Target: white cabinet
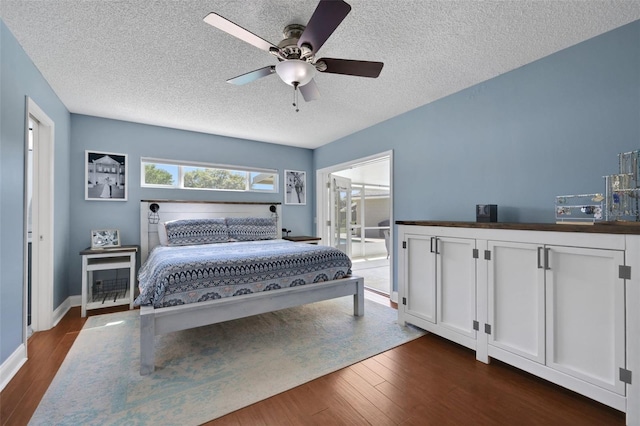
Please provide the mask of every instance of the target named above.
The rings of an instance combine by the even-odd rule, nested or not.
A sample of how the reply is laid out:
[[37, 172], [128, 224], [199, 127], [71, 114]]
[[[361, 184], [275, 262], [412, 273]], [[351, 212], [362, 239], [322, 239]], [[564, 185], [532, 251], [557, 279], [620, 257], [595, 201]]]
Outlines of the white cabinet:
[[475, 239], [437, 237], [435, 241], [437, 266], [436, 267], [437, 319], [439, 325], [444, 328], [467, 337], [473, 340], [469, 346], [475, 349], [475, 342], [476, 332], [473, 327], [476, 319], [476, 264]]
[[547, 246], [543, 248], [548, 255], [545, 266], [546, 288], [546, 365], [560, 371], [621, 395], [625, 395], [625, 383], [619, 380], [619, 369], [625, 367], [625, 307], [624, 280], [620, 277], [619, 268], [624, 265], [624, 255], [622, 251], [552, 246]]
[[[502, 349], [542, 364], [545, 364], [545, 301], [544, 270], [539, 268], [537, 260], [539, 246], [535, 244], [488, 241], [488, 257], [488, 324], [491, 328], [488, 338], [488, 345]], [[496, 352], [492, 352], [489, 347], [489, 354], [495, 356]], [[501, 352], [496, 353], [498, 358]]]
[[[624, 251], [539, 244], [489, 241], [490, 260], [488, 270], [488, 323], [490, 327], [488, 355], [509, 363], [514, 360], [508, 353], [515, 354], [619, 395], [625, 395], [625, 383], [619, 380], [619, 368], [625, 368], [625, 317], [624, 280], [620, 278], [619, 268], [624, 265]], [[601, 394], [612, 405], [616, 405], [616, 398], [596, 389], [590, 395]], [[576, 389], [576, 383], [560, 382], [568, 387]]]
[[416, 234], [407, 234], [402, 238], [404, 250], [400, 252], [400, 262], [405, 266], [401, 269], [404, 274], [404, 284], [399, 295], [403, 306], [399, 306], [400, 317], [410, 318], [409, 322], [413, 321], [436, 323], [436, 259], [431, 250], [434, 237]]
[[401, 323], [408, 322], [473, 349], [476, 348], [476, 331], [473, 326], [476, 319], [476, 278], [475, 239], [470, 239], [431, 235], [425, 230], [418, 227], [407, 232], [401, 232], [400, 239], [403, 248], [399, 251], [399, 265], [403, 265], [399, 271], [399, 294], [401, 303], [399, 307], [399, 319]]
[[630, 382], [634, 370], [640, 375], [640, 313], [640, 236], [598, 232], [562, 232], [563, 226], [542, 231], [480, 227], [413, 225], [399, 224], [398, 257], [399, 324], [410, 323], [475, 350], [477, 359], [487, 363], [492, 357], [627, 413], [630, 424], [640, 424], [640, 392], [637, 382]]

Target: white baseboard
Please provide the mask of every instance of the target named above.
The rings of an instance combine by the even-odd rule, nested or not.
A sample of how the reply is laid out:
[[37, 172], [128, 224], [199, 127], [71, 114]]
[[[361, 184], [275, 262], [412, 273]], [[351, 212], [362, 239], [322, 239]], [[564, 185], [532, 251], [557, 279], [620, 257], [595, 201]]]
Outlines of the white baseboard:
[[81, 295], [76, 295], [74, 296], [70, 296], [54, 310], [53, 315], [53, 323], [52, 327], [55, 327], [68, 311], [72, 307], [81, 305]]
[[82, 296], [80, 295], [76, 295], [74, 296], [70, 296], [69, 298], [71, 306], [72, 307], [81, 306], [82, 298]]
[[[15, 375], [27, 360], [26, 347], [23, 342], [0, 366], [0, 391], [4, 389], [4, 388]], [[55, 327], [72, 306], [81, 306], [81, 298], [80, 294], [75, 296], [70, 296], [53, 311], [53, 322], [52, 327]]]
[[397, 304], [398, 302], [398, 298], [399, 294], [398, 291], [394, 291], [391, 293], [390, 300]]
[[24, 344], [20, 344], [20, 345], [5, 361], [0, 367], [0, 391], [2, 391], [9, 382], [15, 375], [27, 360], [26, 353], [26, 348]]

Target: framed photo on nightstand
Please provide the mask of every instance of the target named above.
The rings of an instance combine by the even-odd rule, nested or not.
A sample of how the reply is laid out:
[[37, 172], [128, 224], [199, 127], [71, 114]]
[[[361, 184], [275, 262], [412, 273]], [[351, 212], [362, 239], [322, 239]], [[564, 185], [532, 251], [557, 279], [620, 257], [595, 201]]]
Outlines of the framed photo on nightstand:
[[120, 235], [119, 230], [115, 229], [103, 229], [99, 230], [91, 230], [91, 250], [118, 247], [122, 246], [121, 245], [120, 240]]

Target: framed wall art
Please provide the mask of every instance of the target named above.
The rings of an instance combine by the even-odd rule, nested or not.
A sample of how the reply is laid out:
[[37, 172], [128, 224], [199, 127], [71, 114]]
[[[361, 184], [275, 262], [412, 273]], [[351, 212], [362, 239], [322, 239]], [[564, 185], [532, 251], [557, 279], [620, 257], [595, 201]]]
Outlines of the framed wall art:
[[127, 154], [121, 154], [91, 151], [87, 150], [85, 153], [85, 200], [113, 201], [127, 201]]
[[285, 204], [296, 205], [306, 205], [306, 200], [307, 187], [306, 178], [306, 172], [302, 171], [285, 170], [285, 180], [284, 178], [285, 186]]

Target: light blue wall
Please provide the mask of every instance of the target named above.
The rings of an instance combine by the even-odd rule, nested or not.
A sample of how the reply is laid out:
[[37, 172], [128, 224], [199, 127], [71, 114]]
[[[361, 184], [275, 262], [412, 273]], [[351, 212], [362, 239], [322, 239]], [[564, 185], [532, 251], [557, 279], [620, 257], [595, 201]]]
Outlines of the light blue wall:
[[[185, 131], [81, 115], [71, 114], [71, 222], [70, 249], [73, 257], [70, 266], [70, 295], [81, 294], [81, 262], [76, 253], [90, 245], [90, 229], [111, 228], [120, 229], [123, 244], [140, 244], [139, 203], [141, 199], [157, 199], [284, 202], [283, 181], [283, 170], [288, 169], [306, 171], [308, 180], [308, 195], [313, 196], [312, 150]], [[265, 168], [278, 169], [280, 177], [279, 193], [244, 193], [217, 191], [202, 191], [140, 188], [140, 157], [151, 157]], [[84, 197], [85, 150], [110, 152], [128, 155], [128, 180], [129, 184], [128, 201], [86, 201]], [[300, 206], [282, 205], [282, 222], [284, 227], [293, 230], [292, 234], [307, 235], [313, 232], [312, 203]]]
[[[21, 344], [23, 312], [23, 214], [22, 210], [25, 94], [33, 98], [56, 123], [55, 146], [55, 249], [54, 308], [71, 295], [80, 295], [80, 260], [77, 253], [89, 244], [89, 230], [101, 227], [120, 228], [125, 244], [139, 244], [139, 200], [152, 198], [196, 200], [209, 199], [236, 201], [283, 201], [283, 194], [246, 194], [140, 189], [140, 156], [193, 160], [271, 168], [290, 169], [307, 171], [309, 196], [314, 197], [314, 170], [389, 150], [394, 150], [394, 219], [473, 220], [476, 203], [498, 203], [500, 221], [553, 222], [553, 196], [561, 194], [603, 191], [602, 176], [617, 171], [616, 153], [640, 148], [640, 22], [633, 23], [320, 148], [315, 151], [70, 114], [0, 20], [0, 337], [0, 364]], [[129, 154], [129, 202], [84, 201], [84, 153], [85, 149]], [[313, 234], [313, 205], [283, 207], [283, 224], [297, 234]]]
[[640, 149], [640, 20], [620, 28], [362, 131], [315, 150], [314, 167], [321, 168], [388, 150], [394, 150], [394, 220], [440, 220], [475, 221], [475, 204], [498, 204], [499, 222], [554, 222], [554, 196], [559, 195], [604, 192], [603, 176], [618, 172], [617, 153]]
[[24, 219], [23, 205], [25, 142], [25, 96], [29, 96], [55, 123], [54, 229], [54, 308], [68, 297], [67, 280], [69, 221], [69, 152], [70, 114], [0, 19], [0, 306], [0, 365], [17, 349], [22, 342], [24, 311], [23, 286], [24, 243], [23, 239]]

